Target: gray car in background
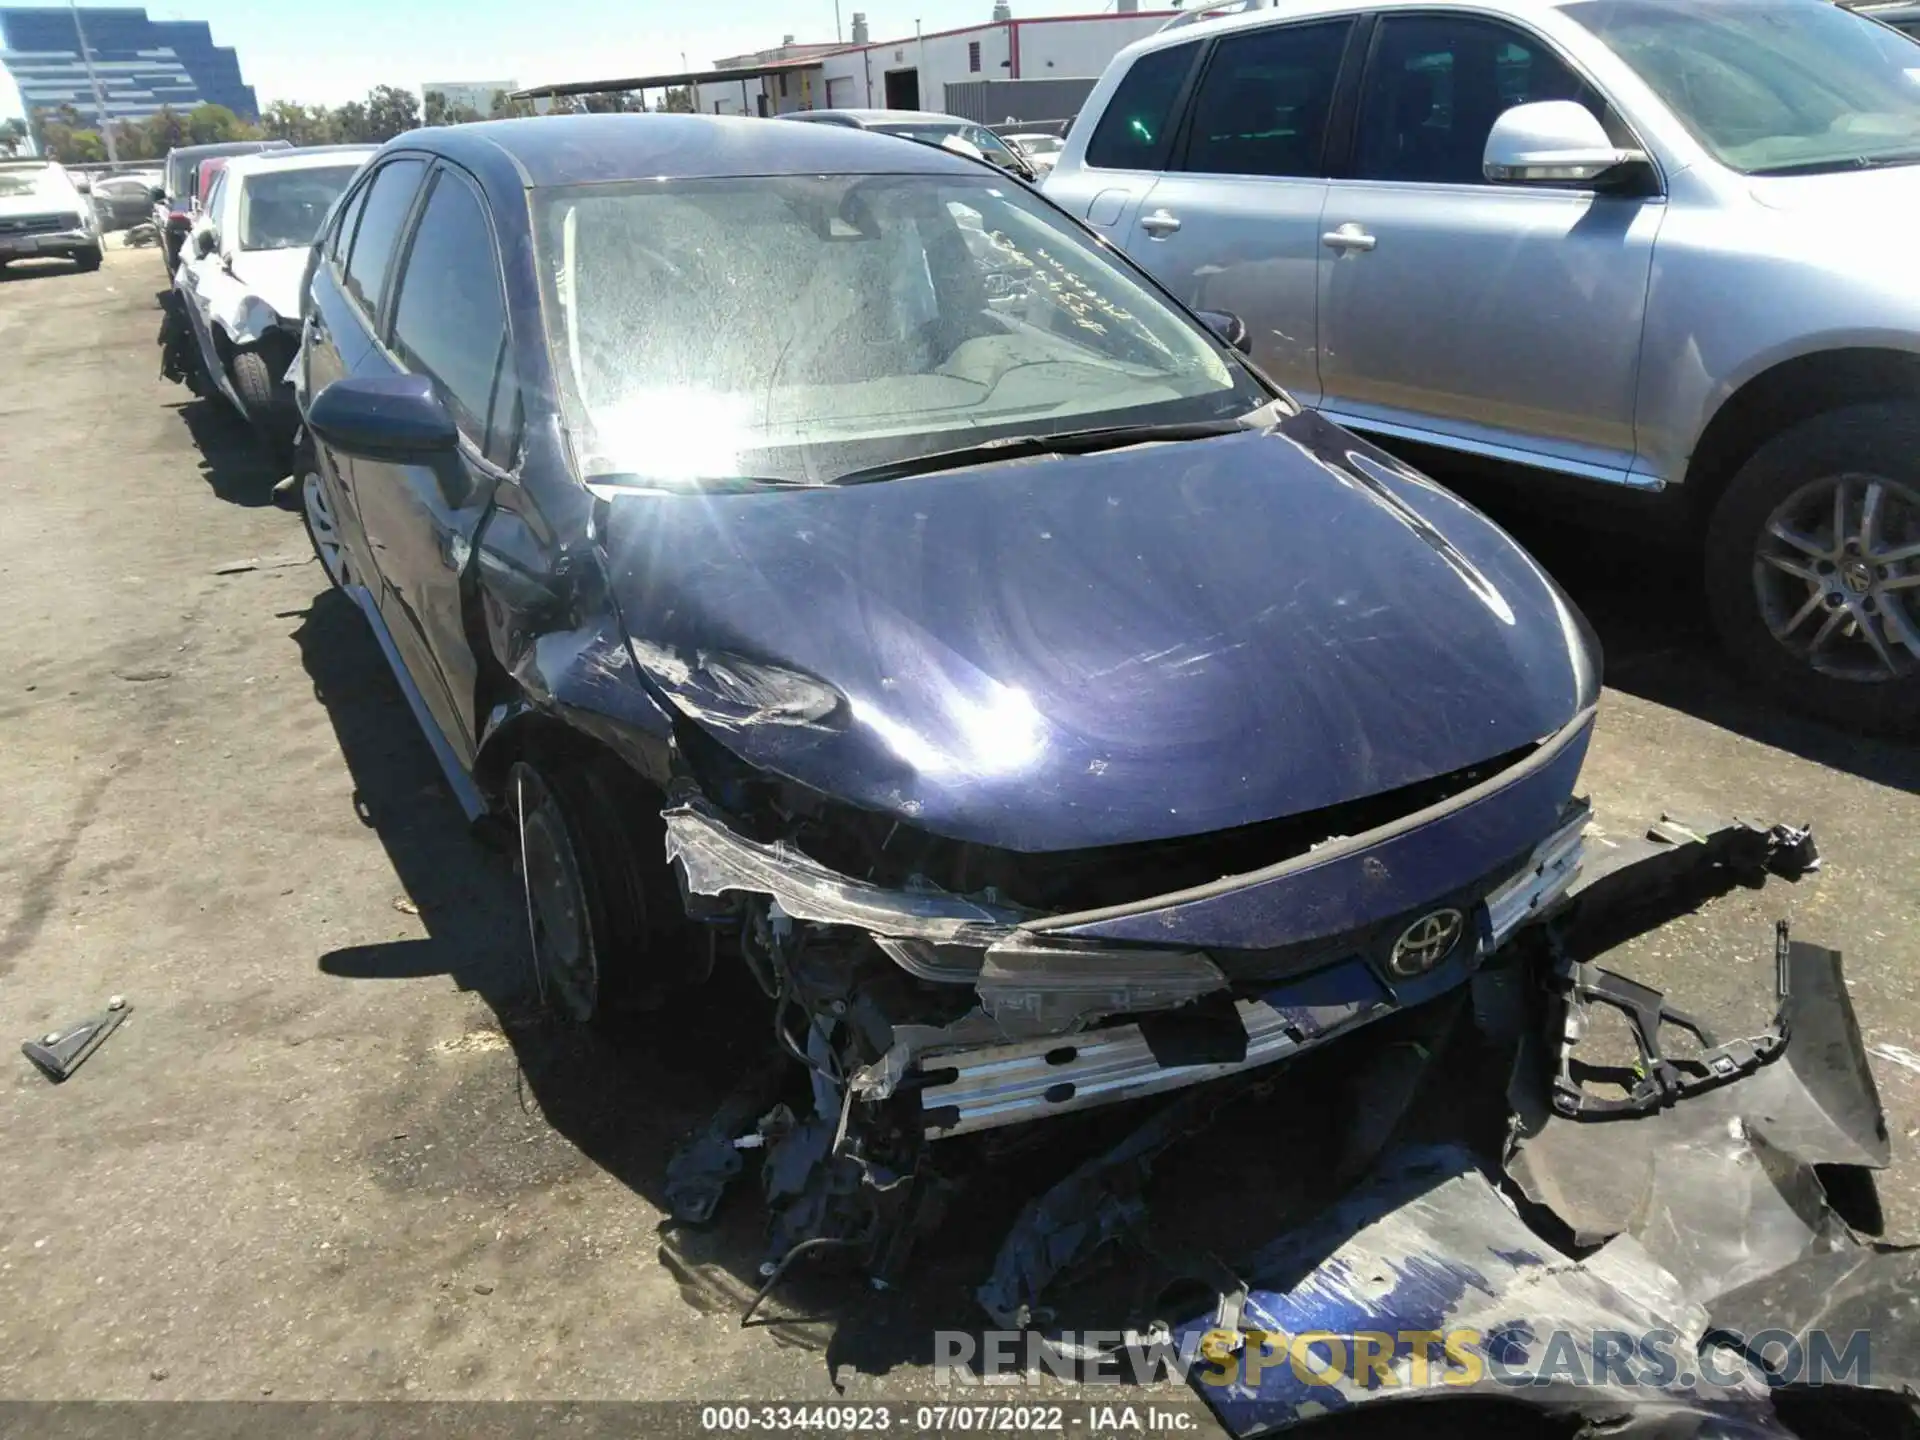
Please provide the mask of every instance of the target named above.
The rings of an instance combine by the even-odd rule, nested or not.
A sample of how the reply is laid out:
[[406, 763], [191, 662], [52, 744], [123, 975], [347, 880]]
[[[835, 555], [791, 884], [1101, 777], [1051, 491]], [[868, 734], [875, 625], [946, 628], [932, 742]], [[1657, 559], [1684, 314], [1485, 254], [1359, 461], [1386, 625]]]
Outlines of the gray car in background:
[[[1254, 357], [1297, 396], [1349, 427], [1383, 438], [1676, 500], [1652, 511], [1700, 549], [1709, 605], [1727, 648], [1783, 700], [1858, 728], [1901, 727], [1920, 717], [1920, 291], [1914, 260], [1920, 206], [1920, 42], [1825, 0], [1680, 3], [1675, 0], [1434, 0], [1405, 4], [1301, 0], [1160, 32], [1116, 56], [1081, 113], [1044, 190], [1123, 247], [1194, 308], [1237, 313], [1250, 329]], [[1676, 578], [1675, 605], [1696, 588]]]
[[786, 112], [780, 119], [864, 129], [937, 146], [950, 139], [960, 141], [978, 151], [980, 157], [1029, 181], [1037, 179], [1037, 171], [1026, 155], [984, 126], [964, 118], [935, 112], [847, 108]]

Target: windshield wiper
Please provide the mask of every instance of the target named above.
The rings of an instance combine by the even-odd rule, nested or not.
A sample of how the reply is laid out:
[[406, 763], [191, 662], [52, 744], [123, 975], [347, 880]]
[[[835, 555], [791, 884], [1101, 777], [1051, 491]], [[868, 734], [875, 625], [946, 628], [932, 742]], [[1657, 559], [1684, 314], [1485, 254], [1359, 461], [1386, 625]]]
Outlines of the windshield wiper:
[[1897, 153], [1800, 162], [1765, 168], [1752, 172], [1755, 176], [1768, 177], [1850, 172], [1920, 163], [1920, 151], [1906, 151]]
[[1078, 455], [1143, 443], [1188, 441], [1224, 436], [1261, 428], [1243, 418], [1195, 422], [1123, 425], [1042, 434], [1001, 437], [962, 447], [926, 453], [842, 473], [832, 482], [841, 485], [869, 483], [1042, 455]]
[[742, 475], [729, 475], [662, 478], [633, 472], [604, 472], [587, 476], [584, 483], [591, 489], [597, 487], [611, 491], [624, 490], [655, 491], [669, 493], [718, 493], [741, 492], [764, 489], [823, 488], [825, 483], [798, 477]]

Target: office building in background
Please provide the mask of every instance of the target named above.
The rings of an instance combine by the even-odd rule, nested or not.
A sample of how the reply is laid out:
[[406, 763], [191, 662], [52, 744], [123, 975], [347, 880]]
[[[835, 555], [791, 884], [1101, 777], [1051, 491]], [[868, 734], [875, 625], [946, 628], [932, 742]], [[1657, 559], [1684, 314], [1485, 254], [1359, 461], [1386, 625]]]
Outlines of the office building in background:
[[[139, 121], [167, 106], [182, 114], [203, 103], [221, 104], [248, 122], [258, 120], [258, 102], [253, 88], [244, 82], [235, 50], [215, 45], [208, 24], [197, 21], [152, 21], [141, 7], [81, 7], [79, 17], [109, 120]], [[26, 113], [70, 105], [90, 124], [99, 117], [73, 9], [66, 5], [0, 6], [0, 60], [17, 85]]]

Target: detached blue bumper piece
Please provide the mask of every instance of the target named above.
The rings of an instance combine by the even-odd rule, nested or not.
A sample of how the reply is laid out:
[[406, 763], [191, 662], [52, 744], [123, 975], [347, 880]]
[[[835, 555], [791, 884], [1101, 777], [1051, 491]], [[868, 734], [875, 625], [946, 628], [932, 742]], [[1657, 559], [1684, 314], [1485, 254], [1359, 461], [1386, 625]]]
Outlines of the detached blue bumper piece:
[[1620, 1434], [1653, 1434], [1637, 1426], [1663, 1424], [1662, 1435], [1710, 1434], [1729, 1440], [1782, 1436], [1766, 1386], [1727, 1356], [1702, 1378], [1701, 1346], [1710, 1343], [1707, 1309], [1632, 1236], [1620, 1236], [1578, 1262], [1548, 1246], [1520, 1219], [1469, 1150], [1439, 1145], [1391, 1154], [1366, 1186], [1257, 1255], [1238, 1333], [1216, 1329], [1214, 1317], [1196, 1317], [1178, 1328], [1174, 1339], [1206, 1358], [1191, 1371], [1192, 1382], [1234, 1436], [1256, 1436], [1334, 1412], [1393, 1401], [1428, 1402], [1466, 1395], [1502, 1396], [1575, 1414], [1603, 1408], [1632, 1416]]

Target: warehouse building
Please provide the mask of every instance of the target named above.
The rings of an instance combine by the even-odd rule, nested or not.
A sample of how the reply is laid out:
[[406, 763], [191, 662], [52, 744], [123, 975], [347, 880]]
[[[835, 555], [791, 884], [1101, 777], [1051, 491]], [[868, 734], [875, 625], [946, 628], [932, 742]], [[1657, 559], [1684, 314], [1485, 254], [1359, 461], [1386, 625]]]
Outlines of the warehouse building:
[[[1129, 8], [1138, 0], [1120, 0], [1116, 12], [1014, 19], [1005, 3], [996, 6], [993, 19], [977, 26], [873, 42], [863, 13], [853, 14], [851, 45], [797, 45], [790, 36], [780, 48], [715, 61], [715, 71], [730, 78], [696, 82], [696, 107], [707, 114], [767, 116], [821, 108], [884, 108], [947, 111], [989, 121], [1010, 117], [982, 111], [982, 106], [1006, 105], [999, 92], [978, 82], [1082, 79], [1089, 85], [1122, 48], [1162, 27], [1178, 11]], [[1030, 120], [1065, 118], [1038, 114], [1011, 117]]]

